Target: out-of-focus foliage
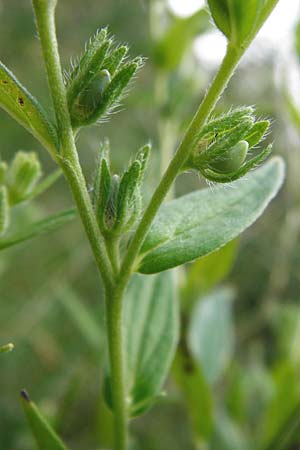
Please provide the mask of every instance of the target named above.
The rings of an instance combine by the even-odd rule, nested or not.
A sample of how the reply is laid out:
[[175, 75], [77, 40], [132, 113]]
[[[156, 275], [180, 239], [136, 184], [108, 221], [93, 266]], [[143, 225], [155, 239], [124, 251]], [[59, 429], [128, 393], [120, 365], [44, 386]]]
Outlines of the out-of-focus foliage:
[[[275, 85], [273, 73], [279, 57], [276, 52], [259, 48], [260, 58], [246, 57], [219, 106], [220, 113], [236, 105], [258, 103], [258, 116], [271, 118], [274, 123], [267, 143], [274, 142], [274, 152], [284, 156], [288, 164], [287, 180], [284, 191], [257, 225], [246, 233], [241, 241], [187, 266], [187, 278], [176, 272], [180, 284], [182, 304], [180, 342], [169, 382], [167, 399], [161, 398], [151, 413], [132, 422], [132, 449], [196, 450], [205, 444], [209, 450], [289, 450], [300, 445], [299, 416], [299, 317], [300, 212], [299, 179], [299, 105], [284, 83]], [[111, 416], [100, 397], [101, 386], [106, 370], [103, 305], [96, 271], [79, 223], [73, 220], [67, 227], [1, 252], [0, 265], [0, 343], [14, 342], [15, 351], [1, 355], [0, 447], [6, 450], [33, 450], [34, 444], [23, 417], [18, 393], [25, 385], [49, 421], [72, 450], [107, 448], [111, 445]], [[158, 151], [172, 152], [207, 85], [213, 71], [204, 60], [199, 64], [192, 50], [193, 37], [212, 28], [206, 12], [199, 12], [187, 19], [179, 19], [170, 14], [164, 1], [74, 1], [58, 3], [58, 32], [64, 66], [68, 68], [70, 58], [79, 53], [87, 37], [108, 24], [111, 32], [131, 47], [131, 54], [144, 55], [148, 58], [123, 109], [112, 121], [78, 135], [78, 144], [86, 175], [91, 184], [95, 174], [99, 142], [108, 136], [112, 146], [111, 164], [114, 173], [124, 170], [125, 161], [134, 156], [135, 149], [152, 139], [153, 157], [146, 180], [148, 193], [156, 186], [158, 170], [165, 164]], [[0, 56], [43, 105], [49, 105], [39, 44], [35, 34], [30, 2], [1, 0], [0, 5]], [[63, 179], [59, 180], [51, 189], [24, 207], [14, 207], [13, 220], [25, 230], [28, 225], [73, 204]], [[0, 110], [1, 160], [10, 160], [17, 150], [38, 151], [46, 173], [51, 173], [53, 166], [49, 156], [42, 152], [37, 141]], [[201, 184], [198, 177], [182, 175], [175, 193], [183, 195]], [[195, 336], [205, 335], [212, 347], [218, 336], [226, 336], [226, 345], [216, 345], [213, 354], [203, 353]], [[208, 310], [215, 327], [212, 337], [207, 336], [204, 317]], [[215, 304], [230, 292], [224, 284], [234, 288], [235, 298], [225, 301], [220, 311]], [[220, 367], [215, 365], [216, 352], [227, 356]], [[299, 26], [295, 43], [299, 62]]]

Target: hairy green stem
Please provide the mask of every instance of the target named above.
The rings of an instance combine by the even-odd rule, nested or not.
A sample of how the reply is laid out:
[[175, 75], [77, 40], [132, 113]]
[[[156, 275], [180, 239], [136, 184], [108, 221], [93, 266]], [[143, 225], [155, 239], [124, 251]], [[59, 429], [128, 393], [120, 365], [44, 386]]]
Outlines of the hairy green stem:
[[33, 0], [33, 4], [45, 62], [49, 84], [57, 121], [61, 145], [57, 159], [63, 170], [72, 192], [97, 264], [105, 286], [108, 338], [111, 372], [115, 428], [115, 450], [127, 450], [127, 419], [122, 340], [122, 301], [124, 290], [114, 290], [115, 276], [112, 270], [109, 256], [107, 252], [104, 239], [100, 233], [77, 154], [74, 137], [68, 110], [66, 95], [62, 74], [56, 36], [54, 15], [56, 3], [51, 0]]
[[80, 215], [83, 224], [95, 257], [96, 263], [102, 277], [105, 286], [110, 288], [113, 283], [113, 278], [109, 258], [107, 254], [104, 241], [100, 233], [87, 189], [86, 184], [79, 161], [69, 114], [58, 49], [55, 25], [55, 1], [51, 0], [33, 0], [33, 6], [35, 13], [37, 28], [39, 33], [51, 96], [53, 101], [60, 139], [60, 147], [57, 161], [61, 166], [68, 181]]
[[116, 450], [126, 450], [128, 446], [128, 416], [126, 396], [125, 370], [124, 363], [123, 338], [123, 300], [125, 288], [123, 290], [115, 289], [112, 293], [106, 292], [107, 322], [108, 343], [109, 349], [111, 382], [112, 400], [114, 415], [114, 442]]
[[129, 247], [121, 267], [120, 286], [120, 290], [127, 283], [134, 266], [136, 258], [147, 233], [160, 207], [168, 192], [197, 141], [197, 135], [213, 110], [217, 102], [227, 85], [244, 51], [228, 46], [227, 51], [221, 66], [206, 95], [199, 107], [175, 155], [171, 161], [164, 175], [156, 189], [145, 211]]

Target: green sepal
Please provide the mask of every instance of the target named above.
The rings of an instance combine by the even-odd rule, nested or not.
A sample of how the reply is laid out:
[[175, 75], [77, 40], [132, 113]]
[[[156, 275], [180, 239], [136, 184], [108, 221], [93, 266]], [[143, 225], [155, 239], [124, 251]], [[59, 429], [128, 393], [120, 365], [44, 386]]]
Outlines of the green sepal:
[[272, 147], [271, 143], [268, 147], [252, 158], [241, 166], [237, 171], [229, 173], [219, 173], [209, 169], [209, 168], [200, 171], [203, 176], [208, 180], [213, 182], [222, 183], [229, 183], [235, 181], [244, 176], [251, 170], [266, 160], [270, 155], [272, 151]]
[[104, 61], [103, 65], [109, 73], [113, 76], [119, 68], [122, 62], [126, 56], [128, 52], [128, 47], [124, 45], [118, 47], [109, 54]]
[[7, 176], [8, 180], [7, 184], [9, 189], [9, 200], [11, 205], [19, 203], [31, 194], [34, 189], [42, 174], [41, 165], [36, 153], [30, 151], [29, 153], [20, 151], [15, 156], [9, 169], [8, 175]]
[[25, 128], [37, 138], [52, 155], [54, 157], [57, 152], [58, 144], [58, 139], [56, 129], [52, 122], [49, 118], [47, 114], [39, 103], [16, 78], [11, 71], [5, 67], [5, 65], [0, 62], [0, 106], [4, 109]]
[[250, 131], [245, 137], [244, 139], [248, 142], [250, 148], [256, 145], [263, 139], [266, 134], [268, 129], [270, 126], [270, 121], [266, 120], [262, 121], [259, 121], [254, 124]]
[[106, 56], [108, 50], [111, 44], [111, 41], [107, 39], [107, 29], [105, 28], [99, 31], [89, 42], [83, 55], [78, 62], [73, 68], [69, 74], [66, 74], [67, 90], [67, 97], [70, 111], [71, 111], [75, 102], [78, 97], [86, 88], [93, 78], [98, 72]]
[[30, 399], [26, 391], [23, 390], [21, 393], [21, 399], [24, 412], [39, 450], [68, 450], [66, 446], [61, 439], [56, 433], [46, 419], [41, 413], [37, 407]]
[[242, 49], [248, 46], [272, 11], [278, 2], [278, 0], [249, 0], [245, 1], [237, 0], [208, 0], [208, 5], [213, 19], [216, 25], [219, 29], [227, 38], [231, 45]]
[[142, 58], [137, 58], [137, 59], [124, 65], [115, 75], [102, 94], [98, 99], [95, 99], [95, 106], [93, 110], [91, 110], [89, 115], [83, 120], [77, 121], [77, 118], [74, 117], [73, 124], [75, 126], [86, 126], [95, 122], [99, 119], [105, 114], [109, 112], [113, 106], [115, 106], [120, 99], [125, 89], [128, 85], [130, 81], [134, 76], [142, 65]]
[[110, 147], [109, 140], [105, 139], [100, 145], [96, 173], [94, 179], [93, 187], [92, 200], [98, 223], [99, 227], [103, 233], [107, 230], [104, 218], [107, 204], [109, 196], [111, 183], [110, 162]]
[[206, 137], [213, 136], [216, 134], [221, 134], [229, 131], [234, 128], [238, 125], [245, 119], [253, 117], [254, 112], [254, 108], [249, 106], [245, 107], [243, 107], [234, 109], [224, 114], [220, 115], [215, 118], [211, 118], [207, 124], [201, 129], [198, 136], [199, 140]]
[[230, 17], [227, 0], [207, 0], [208, 5], [213, 19], [216, 25], [223, 34], [229, 39], [231, 34]]
[[122, 232], [124, 230], [124, 226], [130, 218], [131, 211], [134, 205], [136, 193], [136, 191], [139, 185], [139, 181], [141, 168], [141, 165], [139, 161], [135, 160], [131, 165], [127, 171], [123, 175], [120, 184], [117, 200], [117, 208], [116, 219], [115, 224], [113, 228], [115, 233]]
[[9, 204], [7, 188], [5, 186], [1, 186], [0, 189], [0, 236], [2, 236], [6, 232], [9, 225], [10, 217], [10, 208]]
[[89, 118], [90, 114], [93, 113], [106, 88], [111, 80], [111, 76], [107, 69], [103, 69], [96, 75], [78, 96], [72, 108], [71, 113], [72, 117], [76, 117], [76, 120], [81, 123], [84, 123], [87, 118]]
[[102, 232], [107, 232], [106, 218], [105, 220], [106, 210], [110, 195], [112, 179], [109, 168], [107, 160], [103, 159], [101, 162], [100, 176], [99, 189], [98, 199], [96, 205], [96, 214], [99, 226]]
[[199, 153], [192, 155], [194, 166], [200, 170], [203, 166], [205, 164], [211, 165], [212, 164], [226, 156], [229, 150], [241, 141], [253, 126], [254, 122], [253, 118], [247, 117], [241, 121], [238, 125], [227, 133], [218, 138], [205, 150], [200, 149]]
[[119, 175], [115, 174], [111, 177], [111, 179], [110, 188], [106, 206], [104, 212], [104, 221], [107, 232], [109, 232], [113, 227], [115, 223], [117, 214], [118, 192], [119, 194], [120, 179]]
[[139, 161], [141, 165], [140, 172], [140, 182], [141, 182], [144, 176], [149, 161], [151, 150], [151, 144], [149, 143], [147, 144], [146, 144], [138, 151], [136, 155], [135, 160]]

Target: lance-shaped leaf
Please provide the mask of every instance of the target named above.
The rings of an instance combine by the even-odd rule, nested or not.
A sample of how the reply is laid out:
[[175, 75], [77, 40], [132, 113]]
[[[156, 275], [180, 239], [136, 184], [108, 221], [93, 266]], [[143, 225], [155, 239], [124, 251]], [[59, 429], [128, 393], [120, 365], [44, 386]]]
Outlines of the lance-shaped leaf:
[[211, 384], [216, 383], [223, 375], [232, 357], [234, 345], [233, 303], [235, 292], [229, 288], [222, 288], [215, 291], [211, 294], [199, 300], [194, 309], [189, 332], [189, 347], [196, 361], [199, 363], [206, 381]]
[[[161, 395], [161, 390], [168, 373], [175, 352], [178, 339], [179, 324], [178, 315], [178, 302], [171, 272], [168, 272], [150, 277], [135, 275], [127, 291], [125, 299], [125, 338], [126, 370], [130, 413], [132, 417], [142, 414], [152, 406]], [[110, 383], [107, 379], [105, 396], [108, 404], [112, 407]]]
[[247, 178], [241, 179], [231, 184], [232, 189], [226, 189], [221, 186], [211, 189], [205, 189], [188, 194], [167, 204], [161, 208], [145, 240], [140, 252], [140, 262], [138, 271], [142, 273], [156, 273], [185, 263], [206, 255], [218, 249], [236, 237], [258, 219], [269, 203], [275, 196], [283, 183], [284, 175], [284, 163], [279, 157], [275, 157], [260, 168], [249, 174]]
[[57, 151], [58, 140], [55, 128], [42, 107], [37, 101], [5, 66], [0, 61], [0, 106], [4, 109], [24, 127], [29, 131], [54, 155]]
[[34, 223], [23, 228], [15, 232], [0, 240], [0, 251], [30, 239], [49, 232], [53, 231], [57, 229], [66, 223], [75, 218], [76, 214], [76, 209], [69, 209], [56, 214], [50, 216], [40, 221]]
[[55, 432], [50, 425], [46, 419], [40, 412], [36, 405], [31, 401], [26, 391], [21, 391], [21, 398], [24, 411], [33, 435], [39, 450], [67, 450], [67, 448], [60, 438]]

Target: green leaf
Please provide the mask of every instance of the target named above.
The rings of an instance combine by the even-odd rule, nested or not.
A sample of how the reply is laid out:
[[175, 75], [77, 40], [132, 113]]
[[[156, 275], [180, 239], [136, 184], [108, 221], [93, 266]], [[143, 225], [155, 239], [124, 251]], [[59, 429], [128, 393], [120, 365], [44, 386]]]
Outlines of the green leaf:
[[161, 40], [158, 41], [154, 49], [154, 59], [157, 65], [163, 69], [168, 71], [173, 70], [179, 65], [188, 47], [196, 35], [205, 32], [210, 27], [209, 18], [206, 9], [201, 9], [191, 16], [186, 18], [175, 18], [173, 22]]
[[34, 97], [27, 91], [10, 71], [0, 62], [0, 106], [4, 109], [24, 127], [30, 132], [54, 155], [57, 151], [58, 140], [55, 128], [42, 107]]
[[[130, 414], [133, 417], [143, 413], [149, 409], [161, 395], [161, 390], [174, 356], [178, 339], [179, 326], [178, 313], [178, 301], [174, 285], [172, 273], [168, 272], [154, 276], [146, 277], [135, 275], [130, 284], [125, 299], [125, 345], [127, 382]], [[106, 400], [111, 407], [109, 382], [106, 386]]]
[[176, 381], [179, 385], [183, 395], [183, 398], [187, 408], [187, 412], [190, 418], [196, 441], [200, 449], [205, 441], [208, 441], [213, 431], [214, 420], [213, 415], [213, 399], [212, 392], [203, 375], [202, 371], [195, 363], [188, 350], [180, 346], [175, 360], [174, 369], [174, 374]]
[[125, 344], [127, 359], [127, 369], [128, 383], [131, 401], [132, 416], [145, 411], [160, 394], [164, 382], [167, 376], [177, 346], [179, 328], [178, 317], [178, 302], [172, 273], [167, 272], [156, 276], [146, 277], [136, 275], [129, 287], [125, 300]]
[[300, 427], [300, 405], [299, 402], [286, 420], [274, 438], [270, 443], [270, 444], [265, 447], [264, 450], [288, 450], [292, 448], [299, 445]]
[[140, 251], [140, 257], [139, 272], [149, 274], [159, 272], [185, 263], [206, 255], [220, 248], [230, 241], [235, 238], [259, 218], [269, 203], [275, 196], [279, 190], [284, 180], [284, 162], [277, 157], [272, 159], [261, 167], [244, 178], [232, 183], [230, 190], [220, 186], [213, 189], [205, 189], [191, 193], [173, 201], [162, 207], [158, 213]]
[[[262, 423], [262, 448], [278, 450], [289, 450], [289, 446], [285, 447], [286, 441], [292, 437], [290, 433], [300, 428], [299, 423], [300, 386], [299, 385], [299, 364], [295, 367], [287, 360], [283, 360], [276, 368], [273, 374], [273, 378], [275, 385], [275, 393], [273, 397], [265, 411], [264, 417]], [[295, 428], [291, 430], [290, 425], [292, 424]]]
[[0, 250], [3, 250], [9, 247], [13, 246], [22, 242], [49, 232], [53, 231], [57, 229], [66, 223], [75, 218], [76, 214], [76, 209], [69, 209], [56, 214], [50, 216], [45, 219], [41, 220], [13, 233], [2, 239], [0, 239]]
[[196, 261], [188, 267], [185, 283], [182, 289], [182, 296], [188, 301], [192, 300], [197, 296], [202, 295], [222, 281], [224, 280], [229, 273], [231, 269], [235, 259], [237, 251], [237, 239], [227, 244], [219, 250], [204, 257]]
[[198, 360], [206, 380], [211, 384], [217, 382], [224, 373], [231, 359], [234, 347], [234, 327], [232, 313], [232, 308], [234, 296], [234, 292], [229, 288], [225, 288], [216, 291], [198, 302], [192, 315], [192, 318], [189, 335], [189, 347], [197, 362]]
[[35, 404], [29, 399], [28, 394], [24, 391], [21, 392], [21, 397], [23, 408], [32, 432], [39, 450], [67, 450], [66, 446], [55, 432], [47, 421], [42, 415]]

